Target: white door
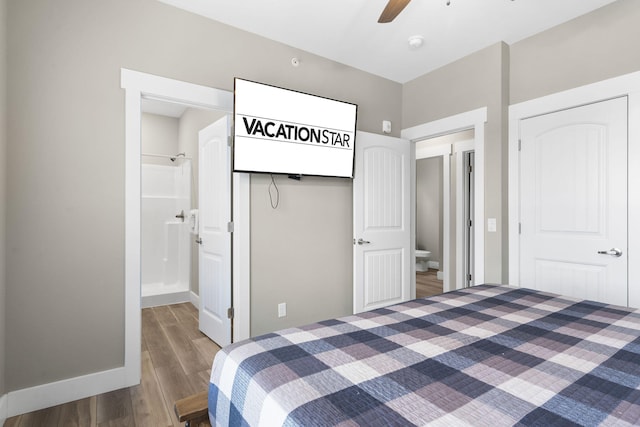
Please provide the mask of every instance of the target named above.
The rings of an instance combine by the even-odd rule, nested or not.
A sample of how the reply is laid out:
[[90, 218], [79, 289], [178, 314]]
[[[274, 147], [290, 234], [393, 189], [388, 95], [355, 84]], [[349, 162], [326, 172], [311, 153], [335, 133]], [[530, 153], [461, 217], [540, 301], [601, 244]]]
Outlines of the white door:
[[410, 270], [412, 253], [410, 245], [410, 141], [370, 133], [358, 132], [356, 139], [355, 176], [353, 184], [354, 204], [354, 313], [373, 309], [408, 300], [410, 296]]
[[523, 120], [520, 127], [521, 150], [520, 155], [521, 190], [520, 211], [520, 285], [575, 297], [622, 305], [627, 304], [627, 98], [618, 98]]
[[230, 149], [227, 142], [230, 134], [230, 117], [226, 116], [199, 132], [199, 236], [200, 240], [199, 251], [199, 285], [200, 295], [199, 324], [200, 330], [219, 345], [223, 346], [231, 343], [231, 320], [228, 315], [228, 311], [231, 307], [231, 234], [229, 228], [231, 213], [230, 178], [231, 180]]

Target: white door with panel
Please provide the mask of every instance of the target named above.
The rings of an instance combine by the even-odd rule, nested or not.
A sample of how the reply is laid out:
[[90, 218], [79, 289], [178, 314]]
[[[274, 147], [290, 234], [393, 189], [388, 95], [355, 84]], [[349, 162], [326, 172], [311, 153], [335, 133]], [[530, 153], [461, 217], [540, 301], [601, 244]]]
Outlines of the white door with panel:
[[354, 228], [354, 312], [357, 313], [405, 301], [410, 298], [410, 277], [412, 252], [410, 246], [410, 143], [406, 140], [362, 132], [358, 132], [356, 139], [355, 176], [353, 184]]
[[575, 297], [622, 305], [627, 304], [627, 98], [617, 98], [531, 118], [520, 122], [520, 286], [533, 288]]
[[230, 131], [230, 116], [226, 116], [199, 132], [199, 281], [200, 298], [199, 317], [199, 329], [219, 345], [223, 346], [231, 343], [231, 320], [228, 315], [228, 311], [231, 307], [231, 234], [230, 230], [231, 214], [231, 176], [230, 149], [228, 142]]

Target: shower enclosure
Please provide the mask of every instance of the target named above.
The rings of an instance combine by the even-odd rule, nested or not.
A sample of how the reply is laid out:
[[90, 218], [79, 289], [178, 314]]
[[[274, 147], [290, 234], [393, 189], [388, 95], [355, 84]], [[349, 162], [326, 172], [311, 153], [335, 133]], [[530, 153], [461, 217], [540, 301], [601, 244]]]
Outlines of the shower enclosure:
[[191, 160], [186, 157], [143, 154], [141, 196], [141, 285], [142, 307], [147, 307], [185, 302], [190, 300], [190, 253], [191, 249], [190, 238], [189, 213], [191, 206]]

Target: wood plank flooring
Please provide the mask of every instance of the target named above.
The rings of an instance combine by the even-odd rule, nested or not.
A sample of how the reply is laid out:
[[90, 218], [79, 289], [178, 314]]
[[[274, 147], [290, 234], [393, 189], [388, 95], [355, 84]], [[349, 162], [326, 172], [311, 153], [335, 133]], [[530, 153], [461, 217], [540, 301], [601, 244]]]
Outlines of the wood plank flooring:
[[207, 389], [212, 361], [219, 347], [198, 330], [198, 311], [190, 303], [142, 309], [142, 367], [141, 384], [69, 403], [10, 418], [5, 422], [4, 427], [73, 427], [107, 427], [119, 426], [134, 427], [147, 426], [151, 427], [174, 426], [181, 426], [174, 413], [173, 406], [176, 400]]
[[428, 271], [424, 272], [416, 272], [416, 298], [421, 298], [433, 295], [441, 294], [443, 291], [443, 281], [437, 279], [437, 271], [433, 269], [429, 269]]
[[[142, 367], [141, 384], [130, 387], [10, 418], [5, 422], [4, 427], [104, 427], [121, 426], [132, 427], [147, 426], [151, 427], [180, 426], [173, 410], [174, 401], [207, 389], [212, 361], [219, 347], [198, 330], [198, 311], [190, 303], [142, 309]], [[442, 281], [437, 279], [435, 270], [416, 273], [416, 296], [419, 298], [442, 293]]]

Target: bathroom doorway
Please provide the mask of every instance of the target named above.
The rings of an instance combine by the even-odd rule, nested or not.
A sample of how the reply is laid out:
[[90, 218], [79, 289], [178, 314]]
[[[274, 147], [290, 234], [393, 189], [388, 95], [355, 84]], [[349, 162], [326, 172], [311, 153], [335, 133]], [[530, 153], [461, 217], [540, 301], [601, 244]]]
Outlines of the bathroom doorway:
[[438, 155], [416, 159], [416, 287], [416, 297], [422, 297], [442, 293], [444, 276], [440, 266], [444, 266], [443, 259], [443, 193], [444, 189], [443, 170], [443, 164], [447, 156]]
[[141, 101], [141, 301], [141, 308], [188, 302], [197, 303], [199, 292], [199, 274], [197, 237], [199, 213], [198, 208], [198, 132], [227, 113], [158, 99], [143, 97]]
[[416, 223], [415, 227], [416, 279], [416, 297], [423, 297], [469, 286], [473, 283], [472, 274], [474, 270], [474, 227], [473, 223], [475, 200], [473, 168], [474, 156], [474, 130], [472, 129], [416, 142]]
[[[141, 281], [140, 207], [141, 195], [141, 104], [143, 99], [167, 100], [169, 104], [183, 105], [227, 113], [233, 110], [233, 92], [213, 88], [121, 68], [121, 86], [125, 91], [125, 314], [125, 333], [124, 368], [117, 384], [120, 388], [139, 384], [141, 376]], [[248, 338], [250, 321], [249, 304], [250, 260], [249, 186], [250, 180], [248, 174], [234, 174], [233, 179], [233, 219], [234, 223], [232, 268], [235, 273], [232, 280], [234, 309], [233, 326], [233, 341]], [[194, 158], [194, 177], [197, 163]], [[191, 298], [196, 297], [195, 293], [191, 292]]]

